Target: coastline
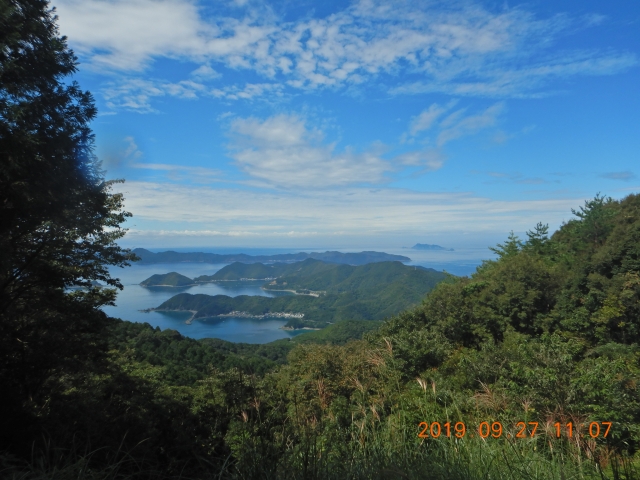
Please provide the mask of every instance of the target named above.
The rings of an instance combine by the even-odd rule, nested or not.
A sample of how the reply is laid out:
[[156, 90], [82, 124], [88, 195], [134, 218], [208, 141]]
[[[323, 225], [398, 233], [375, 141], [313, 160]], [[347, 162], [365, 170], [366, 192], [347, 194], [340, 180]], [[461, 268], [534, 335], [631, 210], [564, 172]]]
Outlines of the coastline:
[[279, 329], [286, 331], [308, 330], [313, 330], [317, 331], [318, 330], [322, 330], [321, 328], [307, 327], [296, 328], [292, 327], [283, 326]]
[[316, 297], [316, 298], [324, 294], [326, 294], [326, 292], [319, 292], [303, 293], [299, 293], [295, 290], [285, 289], [274, 289], [261, 287], [262, 290], [267, 291], [275, 291], [286, 292], [290, 292], [296, 295], [311, 296]]
[[185, 322], [185, 324], [190, 325], [191, 325], [197, 312], [196, 310], [176, 309], [165, 309], [153, 308], [149, 308], [147, 309], [139, 310], [146, 313], [154, 311], [159, 312], [190, 312], [192, 316], [188, 318]]
[[[228, 313], [205, 317], [198, 317], [204, 319], [209, 318], [216, 319], [233, 317], [231, 318], [250, 318], [254, 319], [277, 318], [296, 318], [300, 319], [304, 317], [304, 313], [271, 312], [264, 314], [257, 315], [242, 311], [233, 311]], [[152, 311], [159, 312], [190, 312], [192, 316], [185, 321], [186, 325], [191, 325], [198, 311], [185, 309], [147, 308], [139, 311], [147, 313]]]

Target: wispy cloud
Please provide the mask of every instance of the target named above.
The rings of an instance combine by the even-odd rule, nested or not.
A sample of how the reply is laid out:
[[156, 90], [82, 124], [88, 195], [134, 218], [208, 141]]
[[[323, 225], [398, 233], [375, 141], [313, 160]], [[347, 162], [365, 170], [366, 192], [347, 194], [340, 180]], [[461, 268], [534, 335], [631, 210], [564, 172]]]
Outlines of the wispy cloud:
[[636, 178], [636, 176], [633, 172], [629, 171], [623, 171], [619, 172], [610, 172], [599, 175], [601, 178], [605, 178], [613, 180], [625, 181], [629, 181]]
[[[575, 29], [594, 28], [604, 20], [589, 21], [561, 15], [539, 19], [523, 8], [504, 8], [491, 10], [470, 2], [450, 3], [445, 9], [441, 3], [390, 2], [361, 0], [328, 17], [285, 21], [264, 5], [259, 12], [251, 5], [210, 16], [192, 0], [57, 0], [61, 29], [70, 38], [73, 47], [92, 68], [115, 72], [141, 72], [159, 58], [187, 60], [200, 64], [193, 78], [200, 81], [217, 79], [218, 67], [249, 70], [274, 83], [296, 89], [339, 88], [371, 82], [384, 83], [393, 94], [441, 92], [458, 96], [514, 97], [544, 95], [546, 86], [554, 80], [579, 75], [603, 75], [617, 73], [639, 63], [636, 56], [627, 52], [586, 50], [557, 52], [554, 47], [559, 37]], [[415, 77], [413, 81], [397, 85], [398, 73]], [[416, 129], [427, 128], [429, 117], [416, 122]], [[273, 93], [264, 89], [260, 93]]]
[[[519, 184], [524, 185], [538, 185], [551, 183], [551, 181], [541, 177], [532, 177], [526, 176], [519, 172], [483, 172], [473, 171], [470, 173], [486, 175], [492, 178], [492, 183], [502, 182]], [[560, 183], [556, 179], [553, 183]]]
[[451, 121], [447, 122], [447, 118], [443, 123], [445, 126], [438, 135], [437, 140], [437, 145], [441, 146], [455, 139], [474, 134], [482, 130], [495, 125], [498, 117], [504, 110], [504, 104], [500, 102], [489, 107], [482, 112], [478, 114], [466, 116], [456, 115], [459, 112], [454, 112], [455, 117], [450, 117]]
[[456, 103], [451, 103], [447, 106], [441, 106], [434, 103], [427, 109], [423, 111], [417, 116], [412, 119], [409, 131], [410, 135], [414, 136], [420, 132], [431, 129], [439, 118]]
[[467, 108], [462, 108], [454, 111], [450, 111], [458, 102], [453, 101], [446, 105], [433, 104], [411, 120], [408, 132], [402, 136], [402, 141], [428, 132], [436, 134], [435, 144], [439, 148], [451, 141], [474, 134], [496, 125], [500, 116], [505, 110], [505, 102], [498, 102], [477, 113], [467, 114]]
[[281, 114], [263, 120], [255, 118], [236, 119], [231, 124], [231, 132], [233, 139], [231, 146], [231, 156], [235, 159], [237, 166], [251, 177], [265, 182], [269, 185], [288, 188], [295, 187], [308, 187], [321, 188], [339, 185], [377, 183], [383, 181], [385, 173], [392, 170], [392, 166], [374, 149], [358, 153], [348, 148], [341, 152], [337, 152], [334, 143], [324, 143], [324, 133], [317, 129], [308, 129], [303, 118], [298, 116]]
[[220, 170], [212, 169], [204, 167], [198, 167], [169, 164], [147, 163], [133, 163], [130, 168], [163, 172], [168, 179], [173, 181], [177, 181], [208, 184], [215, 181], [221, 181], [224, 175]]

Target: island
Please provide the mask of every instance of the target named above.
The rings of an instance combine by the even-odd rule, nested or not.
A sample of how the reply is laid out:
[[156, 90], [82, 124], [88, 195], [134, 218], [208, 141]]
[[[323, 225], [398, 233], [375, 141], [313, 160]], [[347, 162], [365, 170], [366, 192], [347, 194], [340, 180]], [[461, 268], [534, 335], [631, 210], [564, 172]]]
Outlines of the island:
[[420, 303], [426, 294], [434, 288], [437, 283], [453, 277], [449, 274], [422, 267], [405, 265], [400, 262], [379, 262], [358, 266], [339, 264], [329, 264], [311, 259], [293, 264], [252, 265], [256, 270], [247, 269], [247, 265], [235, 263], [224, 268], [210, 277], [209, 281], [218, 276], [218, 281], [240, 281], [248, 274], [270, 275], [261, 287], [266, 290], [287, 290], [296, 294], [281, 297], [208, 295], [182, 293], [174, 296], [157, 307], [149, 310], [164, 311], [191, 311], [194, 319], [206, 321], [219, 321], [227, 317], [264, 318], [287, 318], [288, 322], [284, 329], [321, 328], [342, 320], [382, 320]]
[[255, 256], [244, 254], [218, 254], [198, 252], [183, 252], [167, 251], [155, 253], [143, 248], [137, 248], [132, 251], [138, 258], [141, 264], [167, 263], [198, 263], [227, 264], [235, 262], [250, 263], [290, 263], [302, 261], [308, 259], [314, 259], [329, 263], [356, 265], [361, 265], [378, 262], [393, 261], [408, 262], [412, 260], [405, 256], [372, 251], [365, 251], [357, 253], [345, 253], [334, 251], [318, 252], [269, 255], [259, 255]]
[[418, 243], [414, 245], [411, 249], [418, 250], [428, 250], [449, 251], [454, 251], [454, 249], [452, 248], [446, 248], [438, 245], [432, 244], [422, 244]]
[[171, 272], [166, 274], [156, 274], [152, 276], [140, 283], [141, 286], [150, 287], [154, 286], [171, 287], [178, 287], [191, 286], [197, 284], [193, 280], [176, 272]]

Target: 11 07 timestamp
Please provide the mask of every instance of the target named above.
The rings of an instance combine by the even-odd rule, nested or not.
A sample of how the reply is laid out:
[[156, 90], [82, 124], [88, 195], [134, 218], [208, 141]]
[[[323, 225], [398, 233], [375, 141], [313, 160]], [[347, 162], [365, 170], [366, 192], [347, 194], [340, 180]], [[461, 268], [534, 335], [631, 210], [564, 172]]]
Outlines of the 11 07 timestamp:
[[[509, 432], [504, 429], [501, 422], [491, 422], [485, 421], [469, 431], [465, 422], [448, 422], [444, 423], [436, 422], [419, 422], [419, 429], [418, 438], [427, 438], [452, 437], [460, 439], [465, 437], [468, 433], [472, 435], [476, 432], [482, 438], [500, 438], [504, 436], [508, 438], [532, 438], [539, 434], [539, 422], [517, 422]], [[550, 429], [545, 427], [544, 434], [553, 435], [557, 438], [565, 437], [572, 438], [586, 428], [591, 438], [606, 438], [610, 433], [613, 422], [592, 422], [575, 426], [572, 422], [563, 423], [555, 422]]]

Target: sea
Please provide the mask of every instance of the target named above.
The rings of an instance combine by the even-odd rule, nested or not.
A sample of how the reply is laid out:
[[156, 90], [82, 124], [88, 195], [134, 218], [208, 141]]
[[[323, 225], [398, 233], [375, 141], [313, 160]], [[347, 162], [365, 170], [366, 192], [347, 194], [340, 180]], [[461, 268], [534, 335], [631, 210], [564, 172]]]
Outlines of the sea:
[[[150, 308], [154, 308], [178, 293], [237, 296], [242, 295], [258, 295], [268, 297], [291, 294], [287, 292], [268, 292], [260, 288], [263, 282], [259, 281], [212, 283], [186, 287], [142, 287], [140, 283], [152, 275], [176, 272], [191, 278], [201, 275], [212, 275], [227, 264], [181, 263], [155, 264], [133, 264], [122, 269], [114, 267], [110, 270], [112, 277], [119, 278], [124, 288], [118, 294], [115, 306], [106, 306], [102, 309], [110, 316], [134, 322], [147, 323], [154, 327], [177, 330], [182, 335], [196, 339], [207, 338], [217, 338], [231, 342], [261, 344], [301, 334], [304, 330], [291, 331], [281, 329], [287, 323], [287, 319], [256, 319], [227, 317], [223, 319], [194, 320], [190, 325], [185, 322], [192, 314], [188, 312], [170, 312], [144, 311]], [[362, 249], [313, 248], [302, 249], [234, 248], [191, 248], [148, 249], [155, 252], [169, 250], [184, 252], [202, 252], [223, 254], [240, 253], [251, 255], [270, 255], [302, 252], [323, 252], [329, 250], [337, 250], [343, 252], [355, 252], [370, 250], [406, 256], [412, 259], [405, 264], [428, 267], [460, 276], [472, 274], [484, 259], [494, 258], [487, 249], [467, 249], [451, 251], [437, 251], [367, 247]]]

